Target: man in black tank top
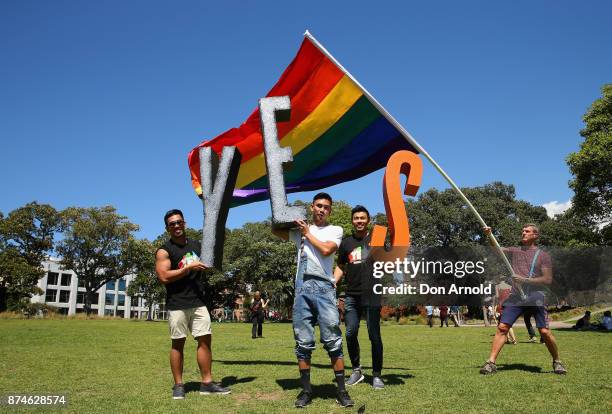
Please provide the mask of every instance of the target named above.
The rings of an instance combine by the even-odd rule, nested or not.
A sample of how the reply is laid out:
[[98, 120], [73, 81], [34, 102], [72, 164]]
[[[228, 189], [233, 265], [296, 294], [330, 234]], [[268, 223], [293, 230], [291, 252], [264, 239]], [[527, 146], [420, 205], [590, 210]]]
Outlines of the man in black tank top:
[[183, 358], [183, 351], [186, 338], [190, 333], [198, 343], [197, 350], [197, 360], [201, 373], [200, 394], [229, 394], [231, 391], [212, 382], [211, 367], [212, 363], [211, 342], [211, 321], [209, 313], [205, 305], [205, 294], [201, 280], [206, 267], [200, 260], [200, 244], [186, 238], [185, 223], [182, 212], [175, 209], [167, 212], [164, 217], [164, 222], [171, 239], [156, 251], [156, 272], [161, 283], [165, 285], [167, 294], [166, 303], [169, 314], [170, 333], [172, 344], [170, 355], [170, 364], [175, 384], [173, 388], [173, 399], [184, 399], [185, 395], [182, 376]]

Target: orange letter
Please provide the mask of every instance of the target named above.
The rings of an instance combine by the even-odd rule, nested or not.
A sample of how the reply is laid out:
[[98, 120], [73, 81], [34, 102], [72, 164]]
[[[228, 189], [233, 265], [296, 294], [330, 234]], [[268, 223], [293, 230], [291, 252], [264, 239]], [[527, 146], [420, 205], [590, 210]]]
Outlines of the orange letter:
[[375, 225], [371, 236], [371, 246], [379, 249], [373, 249], [375, 261], [393, 261], [398, 258], [402, 260], [407, 254], [410, 244], [409, 223], [401, 191], [400, 174], [404, 174], [407, 178], [404, 194], [413, 196], [417, 193], [421, 183], [423, 168], [421, 159], [415, 153], [405, 150], [394, 153], [388, 161], [383, 182], [383, 195], [385, 203], [385, 208], [390, 228], [392, 249], [387, 253], [384, 248], [384, 244], [387, 230], [386, 226]]

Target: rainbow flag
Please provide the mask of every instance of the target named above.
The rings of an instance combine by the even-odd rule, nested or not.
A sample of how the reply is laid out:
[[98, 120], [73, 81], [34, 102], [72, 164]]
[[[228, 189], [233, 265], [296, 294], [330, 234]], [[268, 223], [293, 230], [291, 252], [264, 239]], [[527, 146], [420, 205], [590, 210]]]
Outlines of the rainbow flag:
[[[291, 96], [291, 114], [289, 122], [279, 122], [277, 126], [280, 145], [292, 148], [293, 166], [283, 173], [287, 193], [319, 189], [359, 178], [385, 166], [388, 159], [395, 151], [406, 149], [417, 152], [401, 133], [370, 100], [365, 92], [340, 66], [335, 63], [306, 36], [296, 56], [266, 96]], [[236, 146], [243, 156], [233, 195], [232, 206], [242, 205], [269, 198], [263, 142], [260, 127], [259, 109], [256, 109], [241, 126], [231, 129], [210, 140], [203, 141], [189, 153], [188, 160], [193, 186], [197, 194], [201, 195], [199, 152], [199, 147], [210, 146], [219, 156], [224, 146]]]

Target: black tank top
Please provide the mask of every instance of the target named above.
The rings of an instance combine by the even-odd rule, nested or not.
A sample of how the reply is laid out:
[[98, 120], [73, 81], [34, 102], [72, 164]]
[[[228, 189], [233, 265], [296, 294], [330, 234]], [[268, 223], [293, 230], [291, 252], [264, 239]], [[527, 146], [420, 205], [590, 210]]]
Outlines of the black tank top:
[[[194, 308], [206, 305], [204, 285], [200, 272], [193, 271], [182, 278], [173, 282], [165, 284], [167, 296], [166, 301], [167, 310], [176, 310]], [[176, 270], [182, 268], [193, 260], [200, 260], [200, 244], [194, 241], [188, 240], [184, 246], [175, 243], [169, 239], [160, 249], [167, 251], [169, 255], [171, 263], [171, 270]]]

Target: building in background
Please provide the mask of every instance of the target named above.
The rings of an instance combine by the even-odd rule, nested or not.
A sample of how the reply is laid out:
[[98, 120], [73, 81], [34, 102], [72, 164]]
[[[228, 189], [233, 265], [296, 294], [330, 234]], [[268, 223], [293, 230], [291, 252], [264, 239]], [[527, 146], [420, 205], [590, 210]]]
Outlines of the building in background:
[[[45, 274], [38, 282], [38, 286], [44, 293], [31, 297], [31, 303], [44, 303], [57, 308], [60, 314], [71, 315], [84, 312], [84, 307], [86, 291], [83, 283], [79, 281], [76, 274], [71, 270], [64, 270], [59, 264], [59, 259], [52, 258], [42, 263]], [[97, 302], [94, 295], [92, 306], [92, 313], [101, 316], [111, 316], [127, 318], [147, 318], [150, 309], [142, 297], [136, 296], [131, 297], [126, 294], [130, 282], [134, 279], [135, 275], [126, 275], [108, 282], [97, 290]], [[165, 305], [153, 305], [152, 319], [167, 319]]]

